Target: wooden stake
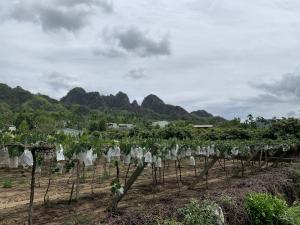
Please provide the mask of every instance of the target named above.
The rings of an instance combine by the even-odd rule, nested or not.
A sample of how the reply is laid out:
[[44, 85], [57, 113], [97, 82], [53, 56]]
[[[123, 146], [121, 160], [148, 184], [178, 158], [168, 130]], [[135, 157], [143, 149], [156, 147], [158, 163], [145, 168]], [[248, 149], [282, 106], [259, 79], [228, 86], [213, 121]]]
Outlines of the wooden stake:
[[31, 151], [33, 158], [33, 164], [31, 174], [31, 184], [30, 195], [30, 199], [28, 213], [28, 225], [33, 225], [32, 217], [33, 215], [33, 204], [34, 198], [35, 184], [35, 180], [36, 162], [36, 148], [33, 148]]

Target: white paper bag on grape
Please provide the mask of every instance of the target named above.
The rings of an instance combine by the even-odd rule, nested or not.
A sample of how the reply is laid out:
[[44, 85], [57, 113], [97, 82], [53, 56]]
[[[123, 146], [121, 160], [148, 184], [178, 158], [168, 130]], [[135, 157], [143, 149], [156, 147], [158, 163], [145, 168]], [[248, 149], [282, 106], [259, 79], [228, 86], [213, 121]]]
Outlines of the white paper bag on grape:
[[25, 149], [23, 153], [20, 157], [20, 162], [23, 167], [30, 166], [34, 165], [33, 164], [33, 157], [31, 151], [30, 151], [27, 149]]
[[162, 161], [160, 157], [157, 157], [155, 165], [156, 168], [162, 168]]
[[151, 152], [147, 152], [144, 157], [145, 159], [145, 163], [152, 163], [152, 156]]
[[7, 148], [3, 148], [1, 149], [0, 150], [0, 167], [5, 167], [9, 166], [10, 162], [10, 160], [9, 153]]
[[9, 168], [18, 168], [19, 162], [19, 157], [15, 156], [15, 157], [10, 158]]
[[131, 155], [129, 154], [127, 155], [126, 155], [124, 159], [124, 163], [125, 165], [129, 165], [131, 162]]
[[85, 166], [92, 166], [93, 164], [93, 150], [91, 149], [89, 150], [86, 152], [85, 151], [84, 157], [85, 155], [84, 159], [84, 162]]
[[64, 161], [65, 160], [64, 151], [64, 150], [61, 144], [60, 143], [60, 148], [56, 153], [56, 158], [58, 162], [60, 161]]
[[190, 160], [189, 165], [191, 166], [195, 166], [196, 165], [195, 160], [196, 159], [192, 156], [190, 156]]
[[185, 153], [185, 156], [190, 157], [192, 155], [192, 151], [191, 148], [188, 148]]

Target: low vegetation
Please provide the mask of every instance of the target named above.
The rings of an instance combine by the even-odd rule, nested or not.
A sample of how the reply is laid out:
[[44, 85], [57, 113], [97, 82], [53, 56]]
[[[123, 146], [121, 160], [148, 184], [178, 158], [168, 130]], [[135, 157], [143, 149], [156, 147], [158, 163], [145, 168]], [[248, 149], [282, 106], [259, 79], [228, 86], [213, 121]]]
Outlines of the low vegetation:
[[12, 188], [12, 182], [9, 180], [4, 180], [3, 183], [2, 187], [5, 188]]

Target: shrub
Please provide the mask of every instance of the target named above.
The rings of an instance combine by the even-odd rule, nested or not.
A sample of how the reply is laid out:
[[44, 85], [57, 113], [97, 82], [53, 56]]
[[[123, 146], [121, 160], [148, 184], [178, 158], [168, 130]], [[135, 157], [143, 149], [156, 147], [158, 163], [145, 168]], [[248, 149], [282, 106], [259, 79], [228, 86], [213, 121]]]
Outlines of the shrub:
[[12, 188], [12, 182], [9, 180], [5, 180], [3, 183], [3, 188]]
[[174, 220], [167, 220], [163, 221], [163, 223], [159, 223], [156, 225], [182, 225], [182, 223], [178, 222], [177, 222]]
[[286, 222], [286, 224], [293, 225], [300, 225], [300, 206], [295, 206], [288, 208], [288, 209], [286, 213], [283, 217], [283, 218]]
[[226, 195], [222, 195], [220, 200], [223, 204], [230, 205], [236, 205], [236, 203], [232, 198], [232, 197]]
[[288, 207], [285, 201], [283, 200], [266, 193], [249, 193], [246, 198], [245, 207], [249, 216], [251, 220], [254, 225], [285, 225], [287, 224], [284, 218], [288, 209]]
[[184, 219], [183, 218], [183, 223], [186, 225], [198, 225], [202, 224], [209, 225], [213, 225], [217, 224], [220, 219], [215, 212], [218, 207], [219, 206], [215, 203], [207, 200], [201, 202], [201, 207], [198, 202], [198, 201], [194, 200], [190, 200], [192, 201], [188, 204], [182, 209], [180, 209], [180, 211], [183, 215]]

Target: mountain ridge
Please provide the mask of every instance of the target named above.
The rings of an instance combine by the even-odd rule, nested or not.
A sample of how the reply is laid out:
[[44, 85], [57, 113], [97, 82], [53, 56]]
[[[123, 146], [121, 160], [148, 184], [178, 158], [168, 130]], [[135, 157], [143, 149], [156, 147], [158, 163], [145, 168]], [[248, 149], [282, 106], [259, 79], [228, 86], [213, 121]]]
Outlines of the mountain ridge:
[[34, 110], [43, 107], [53, 111], [57, 110], [68, 109], [76, 105], [78, 106], [86, 112], [90, 110], [98, 110], [100, 111], [108, 109], [115, 110], [124, 110], [142, 117], [146, 117], [154, 120], [186, 120], [198, 122], [209, 120], [207, 122], [222, 122], [227, 120], [219, 116], [215, 116], [203, 110], [194, 111], [190, 113], [182, 107], [165, 103], [164, 101], [154, 94], [150, 94], [146, 96], [140, 106], [135, 99], [131, 103], [128, 96], [126, 93], [120, 91], [115, 95], [102, 95], [98, 92], [88, 92], [81, 87], [76, 87], [72, 89], [63, 97], [59, 100], [56, 100], [46, 95], [38, 94], [34, 94], [18, 86], [14, 88], [12, 88], [5, 84], [0, 83], [0, 101], [8, 105], [12, 108], [16, 110], [22, 109], [26, 106], [31, 108]]

